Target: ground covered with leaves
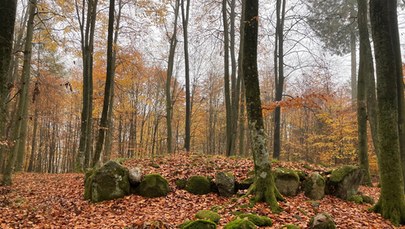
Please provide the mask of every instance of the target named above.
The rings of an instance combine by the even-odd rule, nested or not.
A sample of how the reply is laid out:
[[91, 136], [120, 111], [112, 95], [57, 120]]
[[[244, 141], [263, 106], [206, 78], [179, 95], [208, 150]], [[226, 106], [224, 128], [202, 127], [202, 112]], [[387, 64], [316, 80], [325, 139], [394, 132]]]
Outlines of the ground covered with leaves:
[[[338, 228], [394, 228], [390, 223], [379, 215], [368, 211], [371, 205], [349, 202], [328, 196], [316, 203], [311, 201], [302, 194], [295, 197], [287, 198], [285, 202], [279, 202], [284, 210], [281, 214], [273, 214], [265, 204], [250, 205], [248, 197], [240, 197], [236, 195], [230, 198], [220, 197], [215, 194], [197, 196], [176, 188], [175, 180], [196, 175], [214, 176], [217, 171], [232, 171], [238, 180], [244, 179], [254, 166], [248, 159], [195, 155], [179, 154], [170, 156], [152, 159], [131, 159], [124, 162], [127, 167], [138, 166], [142, 167], [144, 174], [153, 173], [160, 173], [169, 181], [172, 191], [168, 196], [164, 197], [148, 199], [135, 195], [131, 195], [121, 199], [93, 204], [83, 199], [84, 187], [84, 174], [47, 174], [19, 173], [14, 176], [14, 184], [10, 187], [0, 187], [0, 228], [174, 228], [188, 219], [192, 219], [197, 211], [205, 209], [214, 209], [222, 216], [218, 227], [222, 227], [233, 218], [236, 211], [253, 213], [269, 216], [274, 222], [273, 228], [279, 228], [285, 224], [293, 224], [306, 228], [311, 217], [318, 212], [326, 212], [333, 216]], [[305, 171], [316, 170], [322, 171], [324, 168], [317, 167], [302, 163], [292, 163], [276, 162], [274, 166], [281, 166]], [[379, 188], [360, 187], [363, 193], [377, 199], [379, 194]]]

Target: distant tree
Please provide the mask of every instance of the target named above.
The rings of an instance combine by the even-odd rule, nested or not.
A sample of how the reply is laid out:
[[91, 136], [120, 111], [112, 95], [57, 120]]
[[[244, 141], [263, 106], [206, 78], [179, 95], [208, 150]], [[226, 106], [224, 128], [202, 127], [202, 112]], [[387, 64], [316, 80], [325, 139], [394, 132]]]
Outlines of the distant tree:
[[381, 190], [380, 199], [374, 207], [374, 211], [381, 213], [383, 217], [389, 219], [394, 225], [405, 224], [405, 204], [403, 179], [401, 164], [400, 130], [401, 128], [400, 118], [403, 99], [400, 90], [403, 90], [402, 71], [402, 62], [401, 58], [399, 37], [397, 15], [397, 0], [370, 0], [370, 16], [374, 45], [377, 75], [378, 124], [379, 156], [379, 162], [381, 185]]
[[308, 0], [306, 3], [310, 14], [307, 18], [307, 22], [324, 44], [324, 48], [329, 49], [333, 54], [342, 55], [351, 53], [351, 79], [352, 101], [355, 101], [357, 92], [356, 83], [356, 51], [357, 27], [356, 19], [357, 17], [357, 4], [356, 0]]
[[258, 16], [258, 0], [250, 0], [245, 2], [245, 22], [243, 36], [243, 76], [245, 85], [246, 107], [247, 105], [248, 120], [251, 142], [251, 149], [253, 154], [255, 174], [255, 182], [252, 187], [251, 191], [255, 193], [255, 201], [260, 202], [266, 202], [274, 212], [281, 210], [277, 202], [277, 197], [281, 197], [276, 188], [271, 168], [269, 156], [269, 152], [267, 149], [266, 138], [263, 120], [259, 81], [257, 65], [257, 50], [258, 28], [259, 17]]

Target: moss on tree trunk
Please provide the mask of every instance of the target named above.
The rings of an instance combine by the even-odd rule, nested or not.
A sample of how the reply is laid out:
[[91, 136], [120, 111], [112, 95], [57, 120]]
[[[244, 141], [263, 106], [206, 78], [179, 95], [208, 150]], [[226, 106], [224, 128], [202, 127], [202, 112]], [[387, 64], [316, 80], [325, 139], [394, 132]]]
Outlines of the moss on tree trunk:
[[379, 161], [381, 184], [381, 193], [379, 201], [374, 207], [374, 211], [381, 213], [383, 217], [389, 219], [392, 223], [396, 225], [405, 223], [405, 204], [402, 169], [400, 162], [400, 147], [398, 115], [400, 107], [398, 96], [398, 78], [402, 76], [402, 72], [398, 67], [401, 63], [397, 17], [396, 8], [396, 1], [392, 0], [370, 0], [370, 11], [375, 53], [377, 72], [378, 128], [379, 151], [380, 153]]

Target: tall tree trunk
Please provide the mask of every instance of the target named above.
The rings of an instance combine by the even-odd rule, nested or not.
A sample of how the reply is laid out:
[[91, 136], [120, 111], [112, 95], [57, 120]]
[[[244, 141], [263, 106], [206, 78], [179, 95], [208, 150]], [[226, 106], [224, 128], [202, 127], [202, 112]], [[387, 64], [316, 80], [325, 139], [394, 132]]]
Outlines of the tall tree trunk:
[[175, 3], [174, 21], [173, 28], [173, 33], [170, 39], [170, 44], [168, 64], [167, 72], [165, 89], [166, 101], [166, 116], [167, 138], [167, 153], [171, 154], [173, 151], [173, 133], [172, 129], [173, 105], [173, 101], [171, 93], [171, 86], [174, 64], [174, 60], [177, 43], [177, 26], [179, 10], [179, 0], [176, 0]]
[[226, 155], [229, 156], [232, 154], [231, 149], [233, 144], [232, 131], [233, 122], [232, 115], [233, 114], [231, 104], [230, 82], [229, 63], [229, 27], [227, 14], [227, 0], [222, 0], [222, 11], [224, 31], [224, 92], [226, 112]]
[[352, 101], [354, 105], [357, 97], [357, 81], [356, 83], [357, 70], [356, 65], [357, 67], [357, 59], [356, 50], [357, 52], [356, 45], [356, 35], [354, 29], [352, 29], [352, 31], [350, 33], [350, 37], [351, 57], [351, 82], [350, 80], [351, 86], [351, 91]]
[[99, 163], [104, 143], [105, 134], [108, 129], [108, 110], [113, 108], [110, 105], [111, 98], [112, 94], [111, 92], [114, 85], [115, 65], [114, 56], [115, 50], [113, 46], [114, 26], [115, 17], [114, 19], [115, 9], [115, 0], [110, 0], [109, 11], [108, 31], [107, 46], [107, 67], [105, 88], [104, 95], [103, 107], [101, 116], [100, 125], [94, 156], [92, 164], [92, 167], [95, 167]]
[[230, 149], [231, 154], [235, 154], [236, 143], [238, 130], [239, 114], [240, 91], [241, 85], [241, 81], [238, 76], [237, 67], [236, 52], [235, 47], [236, 49], [236, 44], [235, 40], [236, 36], [235, 28], [236, 24], [235, 22], [236, 14], [235, 10], [236, 8], [236, 0], [231, 0], [230, 3], [230, 46], [231, 68], [231, 102], [232, 102], [231, 106], [232, 118], [231, 135], [232, 143]]
[[358, 150], [360, 166], [363, 171], [364, 177], [363, 184], [371, 186], [371, 179], [369, 170], [368, 149], [367, 138], [368, 140], [367, 131], [367, 98], [366, 94], [367, 88], [367, 80], [369, 77], [367, 54], [370, 50], [370, 44], [368, 32], [368, 13], [367, 0], [358, 0], [358, 24], [360, 39], [360, 60], [357, 87], [357, 109], [358, 131]]
[[[75, 0], [75, 6], [79, 24], [81, 37], [81, 46], [83, 66], [83, 103], [81, 115], [81, 128], [78, 155], [76, 159], [75, 171], [80, 171], [89, 166], [90, 157], [92, 146], [92, 115], [93, 81], [93, 60], [94, 38], [97, 9], [98, 0], [82, 1], [82, 11], [79, 10], [77, 0]], [[87, 12], [86, 9], [86, 2], [87, 4]]]
[[259, 80], [257, 66], [257, 50], [258, 28], [258, 0], [250, 0], [246, 2], [245, 15], [246, 21], [244, 29], [243, 60], [243, 72], [246, 94], [246, 100], [248, 115], [248, 121], [250, 133], [252, 151], [253, 155], [255, 172], [255, 182], [252, 189], [255, 193], [255, 201], [265, 201], [275, 213], [280, 210], [277, 201], [277, 190], [274, 181], [269, 157], [269, 153], [266, 147], [266, 138], [263, 121], [260, 94]]
[[[277, 6], [276, 13], [277, 17], [276, 28], [276, 38], [275, 57], [275, 67], [275, 101], [278, 102], [282, 100], [282, 96], [284, 87], [284, 53], [283, 49], [284, 37], [284, 30], [285, 10], [286, 0], [277, 0]], [[281, 110], [280, 106], [276, 106], [274, 113], [274, 122], [273, 155], [273, 159], [279, 159], [281, 151]]]
[[12, 174], [18, 151], [20, 144], [24, 144], [24, 142], [21, 142], [21, 132], [23, 127], [23, 123], [24, 115], [25, 107], [28, 106], [28, 96], [30, 77], [30, 69], [32, 46], [33, 32], [34, 20], [37, 0], [33, 0], [29, 2], [29, 18], [27, 24], [27, 29], [24, 52], [24, 60], [22, 73], [21, 80], [21, 85], [20, 94], [17, 112], [17, 119], [15, 124], [15, 128], [13, 136], [14, 145], [12, 150], [13, 151], [9, 153], [7, 163], [3, 176], [3, 185], [11, 185], [12, 181]]
[[31, 152], [28, 169], [27, 171], [29, 172], [33, 172], [34, 170], [34, 164], [36, 149], [37, 142], [36, 140], [37, 136], [38, 122], [38, 109], [37, 100], [33, 101], [35, 102], [34, 106], [35, 106], [34, 114], [32, 139], [31, 144]]
[[[16, 14], [17, 0], [5, 0], [0, 8], [0, 21], [3, 23], [0, 23], [0, 163], [3, 163], [5, 154], [5, 150], [8, 149], [8, 144], [6, 134], [7, 110], [7, 101], [9, 90], [8, 86], [10, 82], [9, 81], [9, 70], [11, 65], [13, 45], [14, 26], [15, 24]], [[2, 167], [0, 164], [0, 170]]]
[[400, 53], [399, 37], [397, 17], [397, 2], [394, 0], [370, 0], [370, 14], [375, 53], [377, 76], [378, 124], [379, 149], [380, 149], [379, 163], [381, 184], [381, 192], [379, 202], [374, 206], [374, 210], [381, 213], [383, 217], [389, 219], [394, 225], [405, 224], [405, 204], [403, 179], [400, 156], [400, 146], [399, 119], [398, 115], [401, 109], [398, 89], [400, 89], [398, 78], [402, 78], [402, 74], [399, 70], [398, 66], [402, 64]]
[[187, 153], [190, 151], [191, 131], [191, 108], [190, 85], [190, 74], [189, 63], [188, 40], [188, 26], [189, 16], [190, 0], [181, 0], [182, 23], [183, 25], [184, 46], [185, 64], [185, 77], [186, 99], [186, 109], [185, 132], [185, 142], [184, 147]]

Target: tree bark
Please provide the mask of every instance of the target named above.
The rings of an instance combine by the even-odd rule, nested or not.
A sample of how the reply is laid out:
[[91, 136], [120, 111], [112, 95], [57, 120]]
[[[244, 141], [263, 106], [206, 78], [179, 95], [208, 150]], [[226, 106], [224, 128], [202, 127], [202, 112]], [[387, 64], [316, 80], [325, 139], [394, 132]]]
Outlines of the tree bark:
[[[275, 57], [275, 67], [274, 65], [275, 71], [275, 101], [278, 102], [282, 100], [282, 96], [284, 87], [284, 50], [283, 52], [284, 34], [283, 32], [284, 30], [285, 10], [286, 0], [277, 0], [277, 16], [275, 40], [276, 40], [275, 54], [274, 59]], [[274, 111], [274, 120], [273, 157], [275, 159], [279, 159], [281, 151], [281, 107], [277, 106]]]
[[246, 1], [244, 35], [243, 54], [243, 76], [245, 85], [246, 97], [246, 103], [248, 114], [248, 121], [251, 141], [252, 145], [251, 146], [253, 155], [255, 172], [255, 182], [251, 189], [255, 194], [254, 201], [262, 201], [267, 203], [274, 212], [280, 211], [277, 201], [277, 190], [274, 181], [269, 158], [269, 153], [266, 147], [266, 138], [264, 130], [260, 93], [259, 80], [257, 66], [257, 56], [258, 22], [258, 0], [251, 0]]
[[366, 93], [367, 85], [366, 83], [369, 76], [367, 55], [370, 50], [370, 43], [368, 33], [368, 19], [367, 12], [368, 14], [367, 0], [358, 0], [358, 24], [360, 39], [360, 58], [358, 78], [357, 87], [357, 109], [358, 131], [358, 151], [360, 166], [363, 172], [363, 184], [371, 186], [371, 179], [369, 169], [368, 151], [367, 120], [367, 98]]
[[[9, 78], [11, 62], [12, 58], [13, 42], [14, 29], [16, 14], [17, 0], [5, 0], [0, 8], [0, 21], [3, 23], [0, 23], [0, 160], [1, 164], [4, 160], [3, 158], [5, 155], [5, 150], [8, 149], [8, 144], [6, 135], [7, 109], [7, 101], [9, 90], [8, 86], [10, 82], [9, 83]], [[0, 164], [0, 170], [2, 167]]]
[[190, 0], [181, 0], [182, 23], [183, 25], [184, 48], [185, 62], [185, 77], [186, 99], [186, 109], [185, 132], [185, 139], [184, 147], [187, 153], [188, 152], [190, 151], [191, 131], [191, 108], [190, 85], [190, 76], [189, 63], [188, 40], [188, 26], [189, 16]]
[[20, 144], [24, 144], [24, 142], [21, 142], [21, 133], [23, 126], [24, 113], [25, 110], [28, 105], [28, 96], [30, 77], [30, 68], [32, 47], [33, 31], [35, 13], [37, 0], [33, 0], [29, 2], [29, 18], [27, 22], [27, 29], [24, 52], [24, 60], [22, 73], [21, 80], [21, 86], [17, 111], [17, 119], [15, 124], [16, 126], [13, 135], [14, 146], [13, 147], [12, 152], [9, 153], [6, 167], [3, 176], [3, 185], [12, 185], [12, 173], [14, 169], [14, 166], [18, 152], [19, 146]]
[[377, 124], [380, 154], [379, 162], [381, 185], [381, 192], [379, 201], [374, 207], [374, 211], [381, 213], [383, 217], [389, 219], [394, 225], [405, 224], [405, 204], [403, 179], [400, 156], [400, 146], [399, 119], [398, 114], [400, 114], [399, 95], [398, 89], [400, 88], [398, 79], [402, 76], [402, 71], [397, 67], [402, 64], [400, 54], [399, 37], [397, 17], [397, 2], [394, 0], [370, 0], [370, 14], [374, 44], [377, 75], [378, 125]]

